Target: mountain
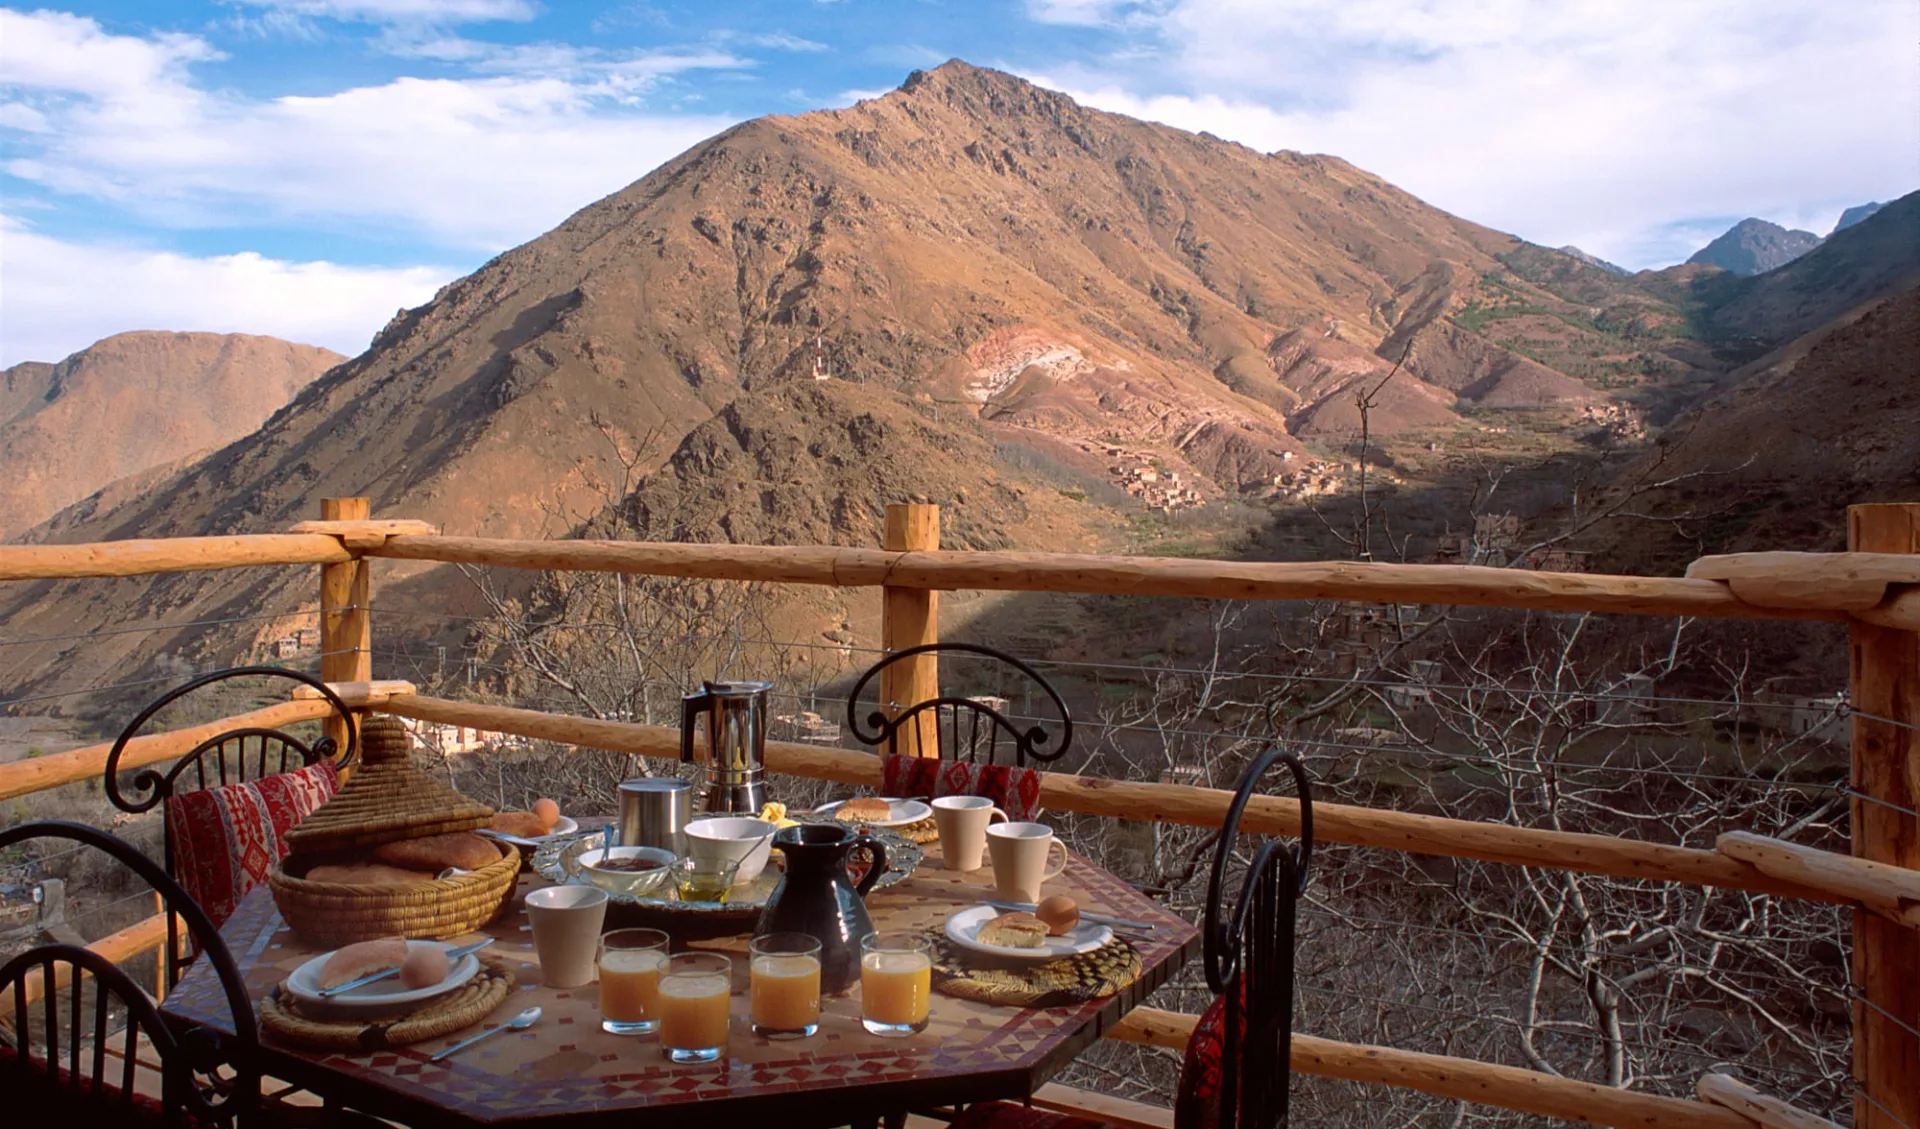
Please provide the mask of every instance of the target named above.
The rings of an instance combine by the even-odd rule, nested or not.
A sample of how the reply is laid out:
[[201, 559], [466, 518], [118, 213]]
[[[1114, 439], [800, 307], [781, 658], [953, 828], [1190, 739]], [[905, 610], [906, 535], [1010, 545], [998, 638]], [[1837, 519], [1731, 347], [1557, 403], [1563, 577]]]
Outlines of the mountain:
[[[330, 370], [256, 431], [148, 488], [63, 512], [43, 533], [63, 541], [277, 529], [313, 515], [319, 496], [369, 495], [376, 514], [425, 518], [457, 533], [553, 537], [597, 523], [658, 538], [876, 545], [884, 501], [912, 492], [947, 504], [949, 546], [1125, 548], [1142, 519], [1222, 501], [1284, 505], [1282, 485], [1313, 459], [1338, 458], [1359, 436], [1432, 449], [1455, 430], [1549, 443], [1587, 405], [1719, 362], [1693, 338], [1680, 300], [1578, 259], [1454, 217], [1333, 156], [1271, 153], [1095, 110], [1007, 75], [953, 61], [848, 109], [751, 120], [708, 140], [393, 319], [364, 354]], [[268, 616], [311, 603], [310, 578], [289, 574], [162, 577], [139, 588], [27, 585], [0, 598], [16, 629], [81, 630], [162, 606], [182, 618]], [[160, 651], [228, 659], [232, 634], [160, 634], [90, 647], [72, 663], [133, 667]], [[0, 654], [0, 686], [46, 677], [47, 659], [17, 647]], [[1540, 421], [1511, 429], [1474, 419], [1519, 410]]]
[[1771, 355], [1747, 370], [1746, 379], [1666, 430], [1668, 440], [1620, 475], [1619, 481], [1668, 481], [1635, 501], [1634, 511], [1659, 516], [1657, 522], [1622, 524], [1594, 543], [1608, 546], [1608, 566], [1651, 572], [1671, 571], [1704, 552], [1735, 552], [1789, 547], [1810, 552], [1845, 548], [1844, 507], [1858, 502], [1910, 500], [1920, 496], [1920, 387], [1915, 384], [1915, 358], [1920, 356], [1920, 286], [1880, 300], [1856, 318]]
[[1755, 275], [1778, 268], [1819, 246], [1821, 238], [1810, 232], [1787, 229], [1759, 218], [1749, 218], [1741, 221], [1689, 258], [1688, 263], [1715, 266], [1738, 275]]
[[1836, 223], [1832, 232], [1836, 233], [1860, 222], [1882, 209], [1886, 205], [1878, 201], [1846, 208], [1843, 212]]
[[346, 358], [327, 350], [268, 337], [203, 333], [133, 332], [111, 336], [54, 364], [25, 361], [0, 373], [0, 471], [11, 485], [0, 501], [0, 538], [12, 538], [110, 483], [192, 458], [252, 432], [322, 372]]
[[1589, 264], [1622, 275], [1631, 274], [1626, 269], [1591, 254], [1574, 245], [1568, 245], [1557, 249], [1562, 253]]
[[1688, 274], [1686, 267], [1660, 272], [1664, 280], [1647, 279], [1649, 287], [1668, 293], [1691, 314], [1709, 338], [1736, 344], [1742, 360], [1788, 342], [1864, 306], [1920, 285], [1920, 191], [1888, 203], [1868, 218], [1835, 233], [1813, 251], [1780, 268], [1753, 277], [1713, 272]]

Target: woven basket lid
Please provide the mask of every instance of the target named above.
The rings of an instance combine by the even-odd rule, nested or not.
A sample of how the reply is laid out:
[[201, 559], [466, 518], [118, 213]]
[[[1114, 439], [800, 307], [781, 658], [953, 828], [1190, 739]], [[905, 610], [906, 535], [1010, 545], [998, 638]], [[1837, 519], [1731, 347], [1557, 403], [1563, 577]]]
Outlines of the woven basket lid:
[[495, 812], [490, 807], [462, 796], [447, 784], [414, 767], [411, 756], [411, 736], [399, 720], [384, 714], [366, 718], [360, 725], [360, 762], [340, 791], [285, 835], [290, 852], [308, 853], [374, 845], [437, 834], [468, 831], [487, 825]]

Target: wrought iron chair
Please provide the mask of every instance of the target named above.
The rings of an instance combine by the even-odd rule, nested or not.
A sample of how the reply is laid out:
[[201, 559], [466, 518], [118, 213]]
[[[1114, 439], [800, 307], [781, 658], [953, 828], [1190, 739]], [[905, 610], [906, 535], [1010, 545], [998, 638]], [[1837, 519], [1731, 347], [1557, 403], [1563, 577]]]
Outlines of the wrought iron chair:
[[[994, 649], [966, 643], [936, 643], [909, 648], [890, 654], [861, 674], [848, 696], [847, 717], [852, 736], [863, 744], [882, 748], [886, 753], [897, 753], [900, 730], [918, 725], [920, 716], [933, 711], [941, 759], [994, 766], [1004, 751], [1015, 767], [1026, 767], [1029, 761], [1048, 763], [1063, 757], [1071, 746], [1074, 725], [1066, 705], [1051, 683], [1025, 662]], [[969, 654], [987, 657], [1014, 668], [1039, 688], [1050, 701], [1060, 717], [1060, 739], [1056, 747], [1046, 727], [1035, 722], [1023, 728], [997, 709], [978, 698], [945, 696], [907, 705], [890, 719], [882, 708], [869, 712], [862, 728], [859, 702], [868, 685], [892, 665], [925, 654]]]
[[[56, 1118], [78, 1119], [75, 1124], [183, 1123], [228, 1126], [258, 1107], [257, 1022], [241, 974], [210, 918], [162, 868], [123, 840], [92, 827], [64, 821], [36, 821], [0, 831], [0, 852], [33, 839], [64, 839], [103, 851], [140, 876], [160, 895], [169, 941], [162, 955], [170, 981], [177, 973], [180, 923], [219, 978], [234, 1024], [231, 1038], [200, 1029], [178, 1032], [160, 1016], [153, 999], [120, 968], [93, 950], [69, 943], [43, 943], [0, 965], [0, 999], [12, 1004], [13, 1048], [0, 1051], [0, 1086], [9, 1110], [26, 1114], [25, 1124], [53, 1124]], [[159, 1063], [159, 1097], [141, 1091], [142, 1037]], [[116, 1013], [125, 1017], [117, 1052], [112, 1025]], [[29, 1002], [29, 985], [38, 981], [40, 1000]]]
[[[1297, 905], [1309, 879], [1313, 845], [1311, 788], [1304, 768], [1294, 756], [1270, 747], [1255, 758], [1242, 776], [1215, 843], [1202, 934], [1206, 981], [1216, 997], [1197, 1022], [1186, 1052], [1174, 1112], [1175, 1129], [1285, 1129], [1288, 1119]], [[1286, 766], [1300, 798], [1300, 834], [1293, 848], [1271, 840], [1257, 848], [1246, 868], [1237, 898], [1228, 901], [1228, 884], [1241, 817], [1265, 777], [1277, 764]], [[953, 1123], [954, 1129], [1088, 1129], [1099, 1122], [1007, 1103], [988, 1103], [967, 1108]]]
[[[161, 807], [165, 845], [163, 854], [167, 874], [192, 886], [200, 875], [181, 875], [175, 849], [182, 832], [174, 799], [188, 792], [209, 790], [233, 784], [257, 783], [267, 777], [294, 772], [328, 761], [337, 770], [351, 763], [357, 752], [358, 732], [353, 716], [339, 696], [321, 680], [300, 672], [265, 666], [249, 666], [211, 672], [175, 688], [146, 706], [121, 732], [110, 751], [105, 768], [104, 789], [109, 800], [122, 812], [137, 814]], [[215, 683], [255, 676], [284, 678], [315, 689], [345, 723], [348, 744], [343, 752], [330, 735], [309, 743], [292, 734], [274, 728], [242, 727], [213, 735], [169, 766], [136, 769], [123, 784], [120, 765], [129, 745], [151, 718], [173, 702]], [[224, 918], [226, 910], [203, 896], [204, 906], [217, 921]]]

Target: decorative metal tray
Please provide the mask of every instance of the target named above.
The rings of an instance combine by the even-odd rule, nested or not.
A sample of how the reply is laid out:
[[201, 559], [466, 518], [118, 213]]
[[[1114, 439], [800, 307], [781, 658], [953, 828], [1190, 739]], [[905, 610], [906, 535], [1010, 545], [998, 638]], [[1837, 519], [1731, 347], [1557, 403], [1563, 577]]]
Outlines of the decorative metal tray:
[[[783, 874], [778, 852], [763, 874], [748, 883], [731, 888], [724, 902], [690, 902], [680, 900], [676, 890], [667, 889], [651, 895], [634, 895], [608, 891], [613, 906], [635, 907], [654, 915], [714, 920], [757, 917]], [[602, 846], [605, 829], [553, 839], [542, 844], [533, 854], [532, 869], [551, 883], [569, 884], [571, 864], [581, 852]], [[865, 832], [885, 849], [888, 866], [874, 885], [876, 889], [888, 887], [908, 878], [923, 860], [923, 849], [890, 829], [868, 827]], [[790, 817], [804, 823], [836, 823], [829, 815], [800, 814]]]

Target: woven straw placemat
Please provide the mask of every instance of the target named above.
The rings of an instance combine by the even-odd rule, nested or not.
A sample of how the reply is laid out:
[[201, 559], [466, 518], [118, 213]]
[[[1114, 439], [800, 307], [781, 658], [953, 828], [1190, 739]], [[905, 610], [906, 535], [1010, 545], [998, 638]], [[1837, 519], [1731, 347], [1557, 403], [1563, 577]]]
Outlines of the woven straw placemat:
[[1096, 951], [1038, 964], [981, 967], [981, 955], [952, 944], [943, 934], [929, 934], [933, 943], [933, 986], [944, 994], [999, 1006], [1030, 1007], [1064, 1007], [1112, 995], [1133, 984], [1143, 973], [1144, 963], [1139, 952], [1125, 940], [1117, 937]]
[[512, 965], [491, 954], [480, 954], [480, 972], [460, 988], [411, 1013], [377, 1020], [357, 1020], [313, 1017], [303, 1013], [302, 1006], [281, 983], [261, 1003], [262, 1027], [275, 1038], [309, 1047], [354, 1052], [373, 1052], [444, 1036], [480, 1022], [504, 1001], [516, 983]]

